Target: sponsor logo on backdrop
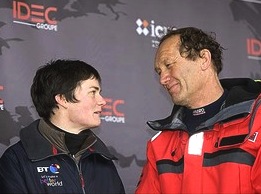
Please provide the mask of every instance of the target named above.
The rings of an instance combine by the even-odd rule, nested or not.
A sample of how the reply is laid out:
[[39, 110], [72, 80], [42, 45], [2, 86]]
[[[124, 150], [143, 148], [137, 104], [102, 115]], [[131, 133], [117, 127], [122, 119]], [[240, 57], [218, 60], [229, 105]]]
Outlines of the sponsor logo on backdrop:
[[56, 31], [58, 30], [57, 21], [52, 17], [57, 10], [57, 8], [55, 7], [46, 7], [43, 5], [38, 3], [36, 4], [32, 4], [24, 2], [18, 1], [13, 1], [13, 22], [16, 23], [35, 27], [38, 29], [43, 30]]
[[120, 99], [105, 98], [106, 104], [103, 108], [103, 110], [101, 114], [101, 119], [105, 121], [105, 122], [120, 123], [125, 123], [125, 115], [122, 111], [122, 106], [124, 106], [125, 102], [124, 100]]
[[[0, 96], [0, 110], [4, 110], [4, 101]], [[5, 86], [0, 85], [0, 91], [3, 91], [4, 87]]]
[[248, 38], [247, 41], [247, 51], [248, 57], [249, 59], [260, 60], [261, 62], [261, 40], [253, 38]]
[[136, 21], [137, 26], [136, 31], [140, 36], [147, 36], [151, 38], [152, 38], [151, 43], [152, 43], [152, 47], [157, 47], [159, 43], [159, 39], [165, 34], [166, 34], [168, 27], [158, 24], [153, 20], [148, 21], [150, 20], [142, 19], [138, 18]]

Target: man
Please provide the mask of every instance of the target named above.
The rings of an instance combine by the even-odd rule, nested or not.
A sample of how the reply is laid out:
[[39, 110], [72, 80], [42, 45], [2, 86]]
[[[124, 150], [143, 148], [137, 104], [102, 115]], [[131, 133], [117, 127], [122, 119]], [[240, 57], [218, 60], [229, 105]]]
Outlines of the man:
[[124, 188], [113, 162], [114, 157], [110, 154], [105, 145], [90, 129], [99, 126], [101, 122], [100, 115], [103, 107], [106, 103], [104, 99], [101, 95], [101, 77], [95, 68], [82, 61], [76, 60], [56, 60], [48, 63], [37, 71], [31, 87], [31, 93], [32, 99], [38, 113], [41, 118], [20, 131], [20, 141], [6, 150], [0, 160], [0, 192], [3, 193], [108, 193], [125, 193]]
[[223, 49], [213, 36], [193, 27], [188, 27], [175, 30], [170, 30], [160, 41], [155, 58], [155, 69], [159, 76], [160, 84], [164, 86], [170, 95], [174, 104], [174, 107], [170, 116], [164, 119], [147, 122], [151, 128], [160, 132], [153, 137], [147, 144], [147, 162], [144, 167], [135, 194], [146, 193], [245, 193], [261, 193], [261, 152], [260, 148], [261, 140], [261, 111], [260, 107], [261, 101], [260, 93], [261, 89], [260, 83], [247, 78], [219, 80], [218, 75], [222, 69], [222, 55]]

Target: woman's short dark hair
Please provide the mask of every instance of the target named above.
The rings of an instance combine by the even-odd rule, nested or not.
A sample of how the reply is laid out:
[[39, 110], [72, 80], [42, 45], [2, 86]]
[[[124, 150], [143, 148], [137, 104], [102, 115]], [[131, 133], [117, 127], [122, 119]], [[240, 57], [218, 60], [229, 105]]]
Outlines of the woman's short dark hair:
[[210, 51], [212, 60], [213, 63], [217, 73], [218, 75], [222, 70], [223, 65], [222, 62], [222, 56], [224, 48], [220, 46], [220, 44], [216, 41], [215, 34], [215, 33], [211, 32], [213, 33], [208, 34], [199, 29], [192, 27], [187, 27], [185, 28], [178, 28], [180, 29], [173, 28], [169, 28], [165, 36], [164, 36], [160, 39], [159, 46], [164, 41], [170, 37], [174, 36], [175, 35], [179, 35], [180, 37], [180, 47], [179, 49], [181, 56], [185, 56], [185, 58], [187, 58], [191, 60], [195, 60], [197, 57], [201, 57], [200, 55], [200, 51], [204, 49], [206, 49]]
[[33, 83], [31, 87], [31, 94], [32, 100], [37, 111], [39, 116], [45, 119], [50, 119], [52, 113], [54, 115], [53, 109], [58, 107], [55, 98], [56, 94], [64, 95], [65, 99], [69, 102], [78, 102], [74, 94], [76, 87], [80, 85], [82, 81], [90, 79], [97, 79], [100, 84], [101, 82], [101, 78], [98, 72], [95, 68], [88, 64], [82, 61], [78, 60], [62, 60], [53, 60], [49, 62], [45, 65], [40, 67], [37, 71], [33, 80]]

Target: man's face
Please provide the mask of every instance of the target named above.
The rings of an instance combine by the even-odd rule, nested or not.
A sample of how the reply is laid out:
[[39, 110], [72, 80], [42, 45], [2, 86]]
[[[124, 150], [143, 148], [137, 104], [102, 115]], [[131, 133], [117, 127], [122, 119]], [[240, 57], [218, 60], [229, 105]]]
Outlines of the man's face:
[[179, 48], [179, 42], [180, 40], [178, 35], [171, 37], [167, 39], [161, 44], [156, 53], [155, 60], [155, 64], [154, 66], [156, 71], [159, 75], [160, 79], [160, 83], [165, 87], [171, 96], [173, 102], [176, 104], [188, 107], [192, 107], [196, 99], [199, 98], [200, 92], [205, 85], [201, 79], [202, 72], [200, 67], [201, 59], [200, 57], [194, 61], [185, 58], [180, 55]]
[[72, 128], [80, 130], [92, 128], [99, 126], [101, 122], [100, 116], [102, 109], [102, 108], [106, 103], [104, 99], [100, 94], [101, 90], [99, 82], [95, 79], [87, 79], [89, 80], [82, 81], [80, 85], [76, 88], [75, 93], [75, 98], [79, 101], [75, 103], [69, 102], [68, 102], [67, 106], [67, 110], [68, 120]]

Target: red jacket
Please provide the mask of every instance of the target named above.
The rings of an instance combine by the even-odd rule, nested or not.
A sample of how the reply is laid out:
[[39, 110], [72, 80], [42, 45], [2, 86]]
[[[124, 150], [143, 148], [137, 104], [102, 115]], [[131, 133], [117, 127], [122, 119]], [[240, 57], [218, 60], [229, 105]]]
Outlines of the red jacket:
[[[175, 106], [171, 116], [163, 120], [148, 122], [151, 127], [156, 130], [161, 130], [147, 143], [147, 162], [144, 167], [136, 190], [136, 194], [145, 193], [235, 193], [261, 193], [261, 110], [260, 106], [261, 102], [261, 96], [257, 97], [261, 90], [247, 89], [246, 93], [242, 93], [243, 89], [238, 90], [238, 86], [237, 89], [232, 89], [226, 103], [227, 105], [214, 117], [201, 124], [193, 134], [189, 134], [180, 119], [182, 114], [182, 107]], [[233, 96], [239, 98], [238, 94], [236, 95], [240, 90], [245, 100], [233, 104]]]

